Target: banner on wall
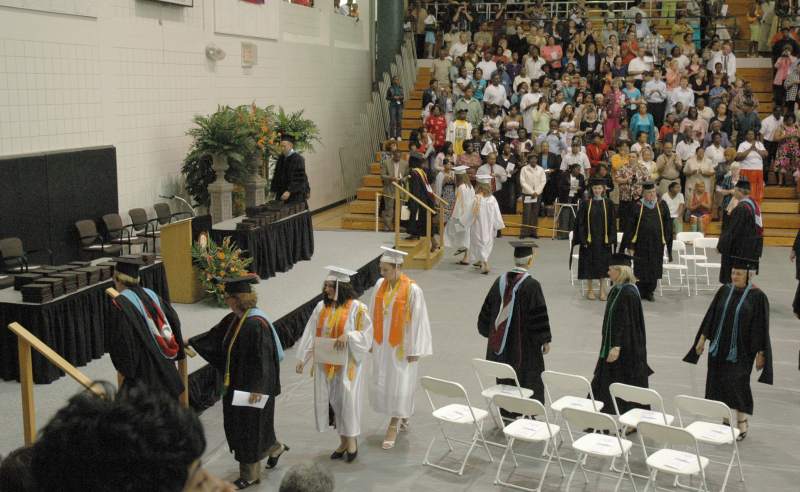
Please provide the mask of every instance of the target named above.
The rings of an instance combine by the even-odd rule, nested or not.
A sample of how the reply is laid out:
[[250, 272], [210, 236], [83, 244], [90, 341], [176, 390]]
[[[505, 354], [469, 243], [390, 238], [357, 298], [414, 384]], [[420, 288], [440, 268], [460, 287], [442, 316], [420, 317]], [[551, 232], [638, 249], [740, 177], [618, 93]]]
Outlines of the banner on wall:
[[249, 3], [258, 4], [264, 4], [265, 2], [265, 0], [241, 0]]

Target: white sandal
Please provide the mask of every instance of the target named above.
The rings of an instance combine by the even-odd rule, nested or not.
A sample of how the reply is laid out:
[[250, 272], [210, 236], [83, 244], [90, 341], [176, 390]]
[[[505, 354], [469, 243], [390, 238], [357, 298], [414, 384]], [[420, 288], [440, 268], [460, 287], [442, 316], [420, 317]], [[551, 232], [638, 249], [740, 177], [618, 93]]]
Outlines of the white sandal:
[[[395, 438], [395, 439], [390, 441], [388, 440], [384, 440], [381, 447], [385, 450], [389, 450], [395, 447], [396, 440], [396, 436]], [[391, 426], [390, 424], [389, 429], [393, 428], [396, 430], [396, 434], [397, 436], [397, 426]]]

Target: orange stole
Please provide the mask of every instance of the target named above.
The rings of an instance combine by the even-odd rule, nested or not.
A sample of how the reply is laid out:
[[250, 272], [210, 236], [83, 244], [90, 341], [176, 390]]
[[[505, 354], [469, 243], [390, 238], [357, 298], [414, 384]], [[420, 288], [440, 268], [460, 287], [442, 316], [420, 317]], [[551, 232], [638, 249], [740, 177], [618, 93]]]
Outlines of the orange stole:
[[[340, 306], [335, 309], [331, 306], [325, 306], [320, 314], [317, 324], [316, 331], [316, 336], [321, 337], [325, 336], [336, 339], [345, 333], [345, 327], [348, 319], [352, 301], [348, 301], [345, 305]], [[340, 368], [331, 364], [325, 364], [325, 369], [326, 375], [329, 380], [333, 378], [335, 374]], [[348, 378], [352, 381], [355, 377], [355, 367], [352, 361], [348, 360]], [[324, 331], [327, 322], [329, 328], [327, 335]]]
[[[391, 292], [389, 301], [394, 301], [392, 309], [392, 318], [388, 340], [390, 346], [395, 347], [400, 346], [401, 352], [404, 335], [404, 330], [405, 326], [409, 320], [409, 310], [408, 303], [410, 287], [414, 282], [403, 273], [397, 283], [396, 292]], [[386, 292], [389, 288], [389, 282], [384, 280], [376, 295], [375, 305], [373, 309], [373, 328], [374, 340], [379, 344], [383, 343], [384, 308]]]

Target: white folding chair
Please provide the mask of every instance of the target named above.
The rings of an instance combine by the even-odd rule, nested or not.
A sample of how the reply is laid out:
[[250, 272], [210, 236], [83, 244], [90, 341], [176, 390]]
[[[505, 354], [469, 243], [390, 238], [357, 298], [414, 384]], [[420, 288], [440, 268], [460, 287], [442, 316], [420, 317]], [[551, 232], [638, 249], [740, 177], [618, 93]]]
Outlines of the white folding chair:
[[[579, 259], [579, 253], [572, 253], [572, 247], [573, 235], [574, 235], [573, 231], [569, 231], [568, 241], [572, 257], [572, 261], [570, 267], [570, 282], [574, 287], [574, 283], [577, 278], [577, 266]], [[583, 291], [583, 283], [584, 282], [580, 281], [581, 291]]]
[[704, 238], [704, 234], [701, 232], [680, 232], [676, 234], [676, 239], [684, 242], [686, 249], [684, 256], [687, 266], [688, 266], [691, 261], [691, 269], [690, 278], [694, 278], [697, 279], [697, 262], [707, 261], [707, 257], [705, 255], [698, 253], [695, 243], [696, 240]]
[[[710, 261], [709, 251], [716, 251], [718, 242], [718, 238], [707, 238], [702, 238], [694, 239], [693, 246], [700, 254], [706, 258], [705, 260], [697, 261], [695, 263], [695, 267], [705, 270], [703, 275], [698, 273], [695, 279], [695, 291], [697, 296], [699, 290], [708, 290], [715, 291], [717, 286], [711, 286], [709, 270], [714, 269], [720, 270], [722, 263]], [[706, 281], [706, 288], [700, 289], [698, 285], [700, 277], [705, 277]]]
[[[596, 411], [600, 411], [603, 407], [603, 402], [595, 401], [590, 382], [582, 376], [547, 370], [541, 374], [549, 407], [556, 413], [555, 423], [560, 423], [563, 409], [568, 407]], [[568, 432], [572, 440], [571, 432], [568, 427]], [[589, 395], [588, 399], [583, 395]]]
[[[699, 491], [709, 491], [704, 470], [708, 465], [710, 460], [700, 454], [696, 438], [687, 430], [658, 423], [642, 421], [639, 426], [638, 431], [643, 439], [649, 439], [666, 447], [662, 448], [648, 456], [645, 449], [646, 462], [649, 472], [649, 477], [645, 488], [645, 492], [652, 486], [657, 489], [656, 481], [658, 472], [664, 472], [677, 477], [700, 475], [701, 481], [701, 486], [696, 488], [692, 487], [689, 489]], [[682, 447], [687, 448], [691, 451], [682, 451], [671, 447]]]
[[[659, 280], [659, 285], [660, 295], [663, 296], [663, 291], [668, 290], [681, 291], [685, 285], [687, 292], [687, 296], [691, 296], [690, 282], [689, 279], [688, 266], [686, 258], [686, 246], [684, 242], [676, 239], [672, 242], [673, 262], [669, 262], [668, 256], [665, 249], [664, 260], [662, 268], [667, 278], [668, 286], [666, 289], [663, 285], [663, 278]], [[671, 272], [677, 272], [679, 276], [679, 283], [677, 288], [673, 288]]]
[[[567, 407], [562, 411], [568, 428], [575, 427], [580, 429], [587, 428], [595, 429], [594, 433], [585, 434], [572, 443], [572, 448], [579, 454], [567, 481], [566, 491], [568, 490], [576, 470], [579, 466], [588, 484], [587, 470], [602, 476], [617, 478], [617, 482], [614, 490], [618, 491], [625, 474], [627, 474], [635, 492], [637, 488], [629, 464], [629, 453], [632, 446], [631, 441], [620, 437], [616, 422], [611, 416], [602, 413]], [[589, 456], [606, 459], [622, 458], [624, 462], [624, 469], [616, 477], [597, 471], [585, 469], [585, 465]], [[597, 433], [602, 431], [608, 434]]]
[[[426, 376], [421, 378], [421, 385], [425, 391], [432, 408], [432, 415], [436, 418], [441, 432], [449, 448], [448, 454], [454, 452], [453, 443], [470, 446], [459, 468], [450, 468], [430, 462], [429, 458], [432, 447], [438, 437], [434, 435], [427, 449], [424, 459], [423, 464], [448, 472], [462, 475], [467, 462], [476, 445], [480, 442], [487, 453], [492, 463], [493, 459], [482, 431], [483, 421], [488, 417], [489, 412], [472, 406], [465, 390], [460, 384], [450, 381]], [[466, 441], [449, 436], [444, 428], [446, 423], [472, 426], [474, 430], [471, 441]], [[432, 398], [432, 394], [452, 399], [460, 399], [465, 403], [453, 403], [442, 406], [437, 406]]]
[[[671, 425], [675, 417], [665, 412], [663, 400], [660, 394], [652, 389], [618, 383], [612, 383], [609, 388], [617, 419], [622, 426], [622, 434], [626, 435], [628, 429], [637, 429], [640, 422], [653, 422]], [[635, 407], [621, 415], [617, 401], [618, 398], [625, 401], [643, 405], [649, 405], [651, 410]], [[645, 444], [639, 433], [641, 445], [646, 455]], [[612, 460], [611, 470], [619, 472]], [[641, 477], [648, 479], [647, 475]]]
[[[547, 459], [515, 453], [513, 447], [516, 440], [531, 443], [544, 443], [546, 448], [551, 444], [561, 471], [561, 477], [565, 476], [564, 470], [556, 441], [560, 429], [558, 425], [550, 424], [546, 409], [539, 401], [505, 394], [498, 393], [493, 396], [493, 406], [522, 415], [524, 417], [513, 421], [503, 429], [507, 442], [505, 451], [500, 461], [495, 478], [494, 484], [525, 491], [534, 492], [541, 492], [543, 482], [553, 458], [553, 454], [546, 454]], [[516, 457], [522, 457], [532, 460], [545, 462], [545, 466], [536, 489], [529, 488], [501, 480], [502, 468], [509, 453], [513, 457], [515, 470], [519, 465]], [[514, 472], [507, 476], [509, 480]], [[532, 419], [539, 416], [540, 420]], [[544, 421], [540, 421], [543, 415]]]
[[[486, 400], [495, 423], [499, 429], [503, 429], [504, 425], [502, 416], [499, 410], [494, 406], [493, 397], [498, 394], [517, 396], [521, 398], [530, 398], [533, 394], [532, 390], [520, 386], [516, 372], [513, 367], [507, 364], [477, 358], [473, 358], [472, 363], [473, 369], [481, 389], [481, 394]], [[495, 379], [505, 379], [514, 381], [514, 385], [502, 384], [497, 384]], [[493, 384], [484, 387], [482, 376], [491, 380]], [[545, 395], [540, 395], [541, 399]]]
[[563, 212], [564, 208], [566, 208], [572, 213], [573, 217], [577, 218], [577, 214], [578, 204], [564, 203], [560, 203], [556, 197], [554, 204], [554, 209], [552, 235], [552, 239], [555, 239], [559, 225], [561, 213]]
[[624, 233], [622, 232], [618, 232], [616, 233], [617, 241], [617, 245], [620, 245], [622, 242], [624, 235]]
[[[740, 431], [735, 425], [736, 419], [730, 408], [723, 402], [685, 395], [677, 395], [674, 400], [677, 415], [680, 426], [693, 435], [698, 442], [715, 446], [721, 446], [732, 445], [731, 457], [728, 463], [721, 491], [725, 490], [729, 476], [735, 461], [738, 465], [740, 481], [744, 482], [744, 476], [737, 441]], [[704, 417], [716, 422], [696, 420], [687, 425], [684, 424], [684, 412]], [[730, 425], [715, 423], [721, 419], [727, 419]], [[725, 466], [726, 462], [714, 462]]]

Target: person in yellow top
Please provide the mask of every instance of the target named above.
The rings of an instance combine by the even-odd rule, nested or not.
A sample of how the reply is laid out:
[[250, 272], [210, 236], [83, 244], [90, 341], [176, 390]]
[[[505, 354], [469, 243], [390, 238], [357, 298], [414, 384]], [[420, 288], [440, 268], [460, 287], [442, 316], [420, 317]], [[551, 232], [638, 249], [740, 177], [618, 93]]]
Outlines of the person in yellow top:
[[[307, 324], [297, 350], [296, 372], [302, 374], [305, 366], [312, 362], [311, 374], [314, 380], [315, 420], [317, 430], [322, 433], [333, 424], [340, 436], [340, 445], [329, 457], [334, 460], [344, 458], [348, 463], [353, 461], [358, 454], [357, 437], [362, 432], [360, 427], [366, 374], [363, 365], [372, 346], [372, 322], [366, 305], [355, 299], [356, 295], [351, 283], [351, 277], [357, 272], [334, 266], [327, 266], [328, 273], [323, 285], [323, 299], [317, 304]], [[333, 350], [340, 353], [345, 362], [342, 366], [319, 361], [316, 350], [326, 339], [335, 339]], [[321, 349], [319, 358], [325, 357]], [[331, 419], [329, 407], [333, 414]]]
[[684, 42], [684, 36], [687, 34], [693, 34], [693, 28], [688, 22], [684, 14], [678, 14], [676, 17], [676, 21], [673, 25], [671, 31], [671, 42], [677, 45], [682, 45]]
[[372, 369], [370, 400], [373, 410], [391, 418], [382, 446], [385, 451], [394, 447], [398, 432], [408, 428], [408, 420], [414, 411], [414, 395], [417, 383], [418, 362], [421, 357], [433, 355], [430, 324], [422, 289], [400, 270], [407, 253], [383, 246], [384, 253], [380, 261], [381, 279], [376, 283], [370, 309], [373, 324]]
[[627, 164], [628, 164], [630, 151], [628, 145], [625, 143], [619, 143], [616, 154], [612, 155], [610, 162], [612, 167], [612, 171], [615, 171]]

